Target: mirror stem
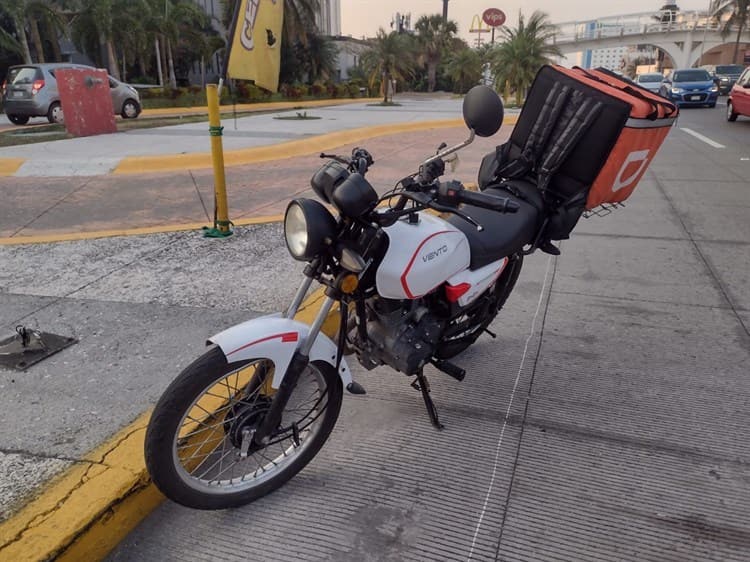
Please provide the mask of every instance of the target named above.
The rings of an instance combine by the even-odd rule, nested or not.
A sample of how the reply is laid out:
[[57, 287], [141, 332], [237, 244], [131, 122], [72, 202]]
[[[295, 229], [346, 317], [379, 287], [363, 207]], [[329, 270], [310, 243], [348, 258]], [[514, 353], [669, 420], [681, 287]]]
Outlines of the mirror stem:
[[451, 147], [439, 152], [435, 155], [423, 162], [422, 167], [425, 167], [429, 164], [445, 157], [469, 145], [474, 141], [475, 137], [475, 133], [473, 129], [470, 129], [470, 135], [468, 139], [458, 145]]

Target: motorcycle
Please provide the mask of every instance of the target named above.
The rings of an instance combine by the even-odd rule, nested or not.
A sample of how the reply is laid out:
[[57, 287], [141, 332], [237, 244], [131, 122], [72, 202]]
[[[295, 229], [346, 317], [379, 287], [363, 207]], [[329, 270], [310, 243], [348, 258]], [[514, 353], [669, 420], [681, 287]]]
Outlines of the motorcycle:
[[[167, 497], [188, 507], [217, 510], [246, 504], [280, 487], [311, 461], [325, 443], [338, 418], [344, 392], [364, 395], [365, 389], [354, 380], [345, 356], [354, 356], [366, 370], [385, 365], [414, 378], [413, 386], [420, 391], [433, 425], [442, 428], [423, 368], [428, 365], [460, 381], [466, 372], [450, 360], [474, 343], [487, 329], [514, 288], [526, 254], [537, 248], [535, 242], [542, 222], [541, 211], [525, 199], [502, 191], [473, 192], [456, 181], [441, 181], [447, 157], [470, 144], [476, 136], [487, 137], [499, 131], [503, 118], [503, 104], [492, 89], [478, 85], [465, 96], [462, 113], [470, 134], [467, 140], [454, 147], [441, 146], [436, 154], [421, 164], [418, 172], [401, 180], [395, 188], [380, 198], [365, 176], [374, 159], [365, 149], [355, 149], [350, 157], [320, 155], [330, 159], [310, 180], [316, 195], [336, 211], [336, 216], [318, 200], [301, 198], [289, 202], [284, 221], [285, 244], [293, 258], [305, 263], [304, 280], [286, 312], [257, 318], [223, 331], [209, 339], [210, 347], [171, 383], [155, 407], [145, 438], [145, 461], [154, 483]], [[325, 298], [311, 326], [293, 319], [314, 281], [323, 286]], [[338, 307], [338, 333], [331, 339], [321, 329]]]

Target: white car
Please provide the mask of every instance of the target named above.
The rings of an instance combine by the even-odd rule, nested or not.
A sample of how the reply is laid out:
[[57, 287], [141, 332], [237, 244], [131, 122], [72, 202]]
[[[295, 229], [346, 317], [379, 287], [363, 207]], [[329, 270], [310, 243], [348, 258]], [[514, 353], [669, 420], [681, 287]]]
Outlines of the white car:
[[664, 77], [661, 73], [645, 73], [636, 76], [635, 81], [638, 85], [646, 89], [655, 93], [659, 93], [660, 87]]

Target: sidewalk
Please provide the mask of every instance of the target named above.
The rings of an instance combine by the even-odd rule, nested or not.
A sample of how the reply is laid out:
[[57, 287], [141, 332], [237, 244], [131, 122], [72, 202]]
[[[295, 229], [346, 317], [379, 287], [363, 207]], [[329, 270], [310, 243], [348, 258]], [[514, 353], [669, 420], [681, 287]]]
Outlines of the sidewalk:
[[[413, 100], [404, 99], [398, 107], [381, 107], [366, 101], [337, 106], [304, 108], [299, 110], [281, 109], [276, 113], [257, 115], [232, 119], [224, 115], [224, 148], [227, 166], [278, 159], [284, 152], [305, 154], [363, 140], [373, 135], [411, 130], [461, 126], [461, 99]], [[116, 134], [10, 147], [3, 149], [0, 159], [0, 174], [21, 177], [93, 176], [110, 173], [135, 173], [181, 169], [210, 169], [210, 142], [206, 123], [191, 123], [153, 129], [138, 129]], [[258, 160], [259, 147], [274, 147], [271, 153], [262, 153]], [[324, 140], [318, 139], [313, 143], [304, 141], [327, 134], [332, 136]], [[288, 119], [305, 114], [307, 119]]]
[[[536, 253], [528, 258], [508, 307], [491, 328], [499, 339], [484, 338], [460, 359], [469, 374], [463, 384], [433, 375], [434, 396], [448, 429], [437, 434], [428, 423], [419, 398], [403, 376], [381, 368], [367, 373], [353, 364], [355, 377], [368, 389], [366, 397], [346, 397], [340, 423], [318, 458], [283, 490], [246, 508], [218, 513], [193, 512], [165, 503], [111, 554], [111, 560], [270, 560], [309, 559], [490, 560], [501, 559], [658, 560], [670, 552], [679, 560], [746, 560], [750, 555], [748, 468], [746, 445], [750, 313], [748, 232], [740, 211], [749, 206], [745, 178], [700, 152], [675, 130], [627, 209], [605, 218], [582, 221], [559, 259]], [[78, 343], [24, 372], [0, 371], [4, 423], [0, 432], [0, 559], [20, 560], [66, 552], [61, 559], [97, 559], [161, 501], [144, 478], [140, 449], [146, 413], [173, 377], [201, 351], [208, 336], [236, 322], [283, 308], [296, 290], [301, 265], [288, 258], [279, 223], [238, 226], [226, 240], [205, 240], [193, 228], [211, 222], [213, 181], [210, 171], [189, 169], [157, 174], [0, 178], [0, 329], [9, 335], [17, 323], [80, 339]], [[322, 162], [311, 153], [287, 159], [228, 168], [230, 218], [238, 224], [279, 216], [291, 196], [309, 194], [309, 177]], [[467, 135], [461, 126], [397, 133], [339, 147], [340, 154], [361, 143], [377, 160], [369, 177], [381, 192], [412, 171], [440, 142], [457, 143]], [[507, 127], [495, 138], [479, 139], [462, 153], [457, 178], [474, 182], [480, 159], [508, 136]], [[386, 120], [377, 109], [340, 109], [338, 127]], [[150, 143], [182, 137], [141, 134], [138, 157], [151, 152]], [[238, 130], [277, 133], [278, 121], [255, 121]], [[176, 231], [122, 237], [115, 230], [162, 229], [166, 223]], [[95, 161], [108, 148], [103, 138], [86, 154]], [[51, 476], [66, 474], [56, 490], [46, 486]], [[238, 142], [259, 142], [258, 137], [238, 135]], [[62, 154], [66, 146], [43, 148]], [[82, 521], [84, 508], [96, 518]], [[702, 194], [713, 186], [710, 204]]]

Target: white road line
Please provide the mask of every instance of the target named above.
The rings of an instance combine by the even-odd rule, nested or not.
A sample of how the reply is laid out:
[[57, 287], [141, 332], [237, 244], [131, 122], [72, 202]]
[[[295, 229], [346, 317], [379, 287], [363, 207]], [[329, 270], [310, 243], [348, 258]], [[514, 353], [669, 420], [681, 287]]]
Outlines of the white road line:
[[688, 128], [679, 129], [691, 135], [705, 143], [715, 148], [725, 148], [725, 146], [719, 143], [714, 141], [707, 137]]
[[504, 420], [495, 450], [495, 455], [493, 468], [487, 492], [474, 533], [469, 553], [467, 558], [467, 562], [472, 562], [477, 540], [494, 486], [499, 464], [499, 458], [506, 428], [516, 393], [519, 382], [526, 360], [530, 342], [535, 333], [536, 323], [539, 316], [544, 298], [553, 257], [551, 255], [548, 259], [544, 279], [535, 313], [532, 320], [530, 331], [526, 340], [518, 372], [513, 387]]

